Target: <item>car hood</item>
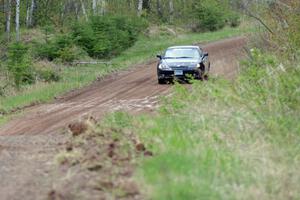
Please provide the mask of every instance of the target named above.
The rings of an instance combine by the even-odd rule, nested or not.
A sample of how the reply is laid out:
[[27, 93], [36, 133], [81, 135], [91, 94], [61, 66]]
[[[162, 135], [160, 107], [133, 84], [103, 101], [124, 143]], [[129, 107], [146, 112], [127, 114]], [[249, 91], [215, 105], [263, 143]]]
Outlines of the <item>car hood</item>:
[[198, 59], [165, 59], [161, 62], [164, 64], [165, 64], [170, 67], [195, 67], [198, 63], [199, 65], [200, 60]]

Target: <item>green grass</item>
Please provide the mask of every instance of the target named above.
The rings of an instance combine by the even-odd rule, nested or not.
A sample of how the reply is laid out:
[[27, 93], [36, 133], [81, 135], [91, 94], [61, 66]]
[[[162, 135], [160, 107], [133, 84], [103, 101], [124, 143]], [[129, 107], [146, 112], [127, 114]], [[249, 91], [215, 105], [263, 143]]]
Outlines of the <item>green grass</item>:
[[119, 128], [121, 124], [139, 136], [141, 141], [146, 144], [147, 148], [154, 152], [155, 157], [142, 159], [137, 178], [145, 188], [145, 192], [149, 199], [170, 199], [174, 200], [217, 199], [300, 199], [300, 159], [299, 155], [300, 149], [300, 94], [299, 90], [300, 80], [300, 65], [284, 64], [283, 69], [273, 55], [265, 55], [255, 52], [252, 62], [247, 63], [248, 68], [241, 74], [235, 82], [219, 79], [213, 79], [207, 82], [196, 82], [189, 91], [184, 85], [176, 85], [172, 97], [163, 98], [160, 111], [156, 116], [150, 115], [132, 117], [130, 123], [127, 117], [118, 113], [115, 116], [116, 120], [108, 120]]
[[[12, 96], [0, 97], [0, 111], [9, 112], [17, 108], [26, 106], [34, 102], [46, 102], [52, 100], [53, 98], [73, 89], [79, 88], [89, 84], [97, 78], [97, 77], [104, 76], [117, 70], [122, 70], [155, 57], [156, 53], [158, 53], [168, 46], [172, 45], [189, 44], [212, 41], [239, 35], [249, 31], [241, 28], [226, 28], [224, 29], [213, 33], [189, 34], [179, 35], [178, 37], [164, 36], [146, 37], [144, 36], [139, 39], [134, 46], [129, 49], [116, 58], [112, 59], [113, 64], [109, 66], [103, 65], [91, 65], [72, 67], [65, 67], [61, 68], [61, 72], [62, 79], [60, 82], [52, 83], [42, 83], [26, 87], [16, 94]], [[8, 116], [2, 116], [0, 119], [0, 124], [6, 121]]]

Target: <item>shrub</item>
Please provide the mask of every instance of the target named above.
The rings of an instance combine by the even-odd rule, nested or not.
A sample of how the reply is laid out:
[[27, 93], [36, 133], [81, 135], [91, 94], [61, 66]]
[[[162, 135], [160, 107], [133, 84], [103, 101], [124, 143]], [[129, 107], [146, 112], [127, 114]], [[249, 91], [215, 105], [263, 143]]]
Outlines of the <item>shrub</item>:
[[50, 40], [45, 44], [39, 44], [36, 49], [36, 53], [37, 57], [51, 61], [58, 59], [62, 61], [63, 62], [71, 62], [75, 60], [82, 52], [80, 49], [75, 46], [72, 37], [71, 37], [67, 35], [58, 35], [51, 40]]
[[237, 27], [240, 23], [240, 18], [239, 14], [231, 9], [227, 1], [211, 0], [204, 0], [196, 3], [193, 14], [196, 20], [195, 28], [194, 26], [194, 31], [215, 31], [224, 27], [226, 24], [232, 27]]
[[100, 58], [104, 58], [111, 57], [117, 55], [129, 47], [132, 46], [137, 39], [138, 35], [141, 31], [147, 27], [147, 23], [141, 19], [127, 18], [123, 16], [93, 16], [88, 23], [83, 24], [79, 23], [74, 24], [72, 28], [73, 32], [72, 35], [74, 40], [77, 45], [81, 47], [92, 57]]
[[195, 16], [197, 21], [196, 30], [199, 31], [215, 31], [224, 27], [226, 23], [225, 24], [226, 20], [224, 9], [221, 5], [219, 5], [217, 1], [209, 1], [205, 0], [207, 1], [203, 1], [196, 3], [195, 8]]
[[240, 17], [237, 13], [233, 12], [232, 13], [228, 13], [227, 20], [227, 24], [231, 27], [238, 27], [240, 24]]
[[48, 60], [41, 60], [43, 61], [38, 61], [34, 62], [33, 67], [36, 74], [36, 78], [40, 81], [47, 82], [55, 82], [59, 81], [61, 77], [60, 76], [59, 72], [60, 72], [59, 67], [55, 63], [47, 61]]
[[36, 48], [36, 55], [37, 57], [42, 59], [46, 59], [50, 61], [53, 61], [57, 56], [57, 52], [55, 47], [52, 43], [49, 43], [45, 44], [38, 44], [38, 46]]
[[63, 62], [68, 62], [68, 63], [72, 62], [82, 55], [86, 55], [85, 54], [81, 49], [74, 45], [70, 46], [69, 46], [59, 50], [58, 53], [58, 58]]
[[31, 59], [28, 53], [28, 47], [23, 44], [19, 42], [18, 43], [14, 43], [10, 45], [9, 44], [8, 53], [8, 59], [7, 68], [10, 74], [13, 78], [15, 86], [18, 88], [23, 84], [31, 84], [35, 82], [34, 72], [33, 71], [31, 67]]
[[46, 44], [38, 44], [36, 50], [36, 56], [42, 59], [46, 59], [50, 61], [56, 60], [60, 60], [64, 62], [72, 62], [81, 55], [87, 54], [92, 57], [97, 58], [108, 58], [117, 55], [134, 44], [140, 32], [149, 25], [142, 19], [138, 19], [118, 16], [92, 16], [88, 23], [77, 22], [72, 26], [71, 31], [72, 32], [70, 36], [65, 34], [56, 36], [52, 39], [48, 40]]
[[93, 53], [92, 49], [93, 50], [96, 40], [96, 38], [92, 29], [90, 25], [85, 23], [86, 24], [83, 24], [77, 23], [73, 25], [72, 30], [72, 36], [76, 44], [81, 47], [90, 55], [94, 54]]
[[41, 81], [50, 82], [56, 82], [60, 80], [60, 77], [58, 73], [53, 70], [49, 69], [44, 69], [42, 70], [38, 70], [37, 72], [39, 79], [43, 80]]

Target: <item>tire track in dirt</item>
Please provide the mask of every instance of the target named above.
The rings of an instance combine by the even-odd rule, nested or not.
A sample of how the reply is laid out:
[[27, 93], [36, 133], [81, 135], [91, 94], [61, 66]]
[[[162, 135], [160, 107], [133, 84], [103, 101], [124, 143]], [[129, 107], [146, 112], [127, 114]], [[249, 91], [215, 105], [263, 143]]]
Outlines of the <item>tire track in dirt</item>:
[[[109, 76], [86, 87], [69, 93], [50, 103], [31, 107], [24, 110], [24, 115], [12, 120], [0, 128], [0, 200], [13, 199], [45, 199], [47, 193], [55, 184], [55, 180], [62, 178], [57, 174], [53, 158], [60, 149], [60, 145], [68, 138], [61, 133], [70, 123], [86, 116], [91, 115], [100, 120], [107, 113], [120, 109], [127, 110], [133, 113], [144, 112], [148, 112], [156, 108], [159, 96], [168, 94], [172, 85], [158, 85], [156, 75], [156, 60], [152, 60], [144, 64], [132, 68], [132, 69]], [[243, 37], [236, 37], [206, 44], [202, 47], [210, 53], [211, 67], [211, 73], [231, 79], [236, 75], [238, 68], [238, 60], [243, 54], [243, 48], [247, 40]]]

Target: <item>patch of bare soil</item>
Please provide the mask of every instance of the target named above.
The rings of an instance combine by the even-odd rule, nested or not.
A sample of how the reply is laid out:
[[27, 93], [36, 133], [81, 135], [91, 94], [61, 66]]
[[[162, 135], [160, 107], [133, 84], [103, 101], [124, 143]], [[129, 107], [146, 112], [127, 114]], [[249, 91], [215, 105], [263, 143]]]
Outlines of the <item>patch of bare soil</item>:
[[[94, 116], [97, 121], [108, 113], [118, 110], [127, 110], [134, 114], [141, 112], [150, 112], [156, 109], [159, 96], [168, 94], [172, 85], [158, 85], [156, 77], [156, 60], [144, 64], [123, 72], [105, 78], [85, 88], [71, 92], [59, 98], [51, 103], [29, 107], [24, 110], [24, 115], [13, 120], [0, 128], [0, 199], [6, 200], [59, 199], [117, 199], [121, 198], [130, 199], [142, 199], [135, 184], [131, 179], [135, 165], [134, 160], [135, 156], [150, 155], [142, 144], [134, 144], [131, 133], [118, 132], [118, 130], [102, 130], [96, 133], [89, 132], [93, 126], [92, 120], [87, 116]], [[210, 53], [212, 74], [232, 79], [238, 70], [238, 59], [242, 54], [246, 39], [241, 36], [204, 45], [204, 49]], [[72, 134], [61, 134], [67, 129], [71, 129]], [[82, 124], [76, 124], [78, 120], [85, 122]], [[113, 136], [117, 135], [117, 141]], [[57, 162], [59, 167], [57, 171]]]
[[[135, 135], [128, 130], [113, 128], [107, 128], [99, 126], [96, 128], [94, 121], [87, 120], [87, 121], [73, 123], [70, 129], [71, 139], [65, 143], [65, 149], [57, 155], [55, 160], [59, 165], [59, 169], [69, 176], [57, 182], [53, 188], [48, 192], [48, 199], [54, 200], [59, 199], [126, 199], [144, 199], [141, 195], [138, 185], [134, 182], [132, 178], [136, 164], [137, 158], [141, 156], [149, 156], [150, 153], [142, 143], [139, 143]], [[74, 126], [79, 127], [87, 127], [84, 129], [73, 128]]]

